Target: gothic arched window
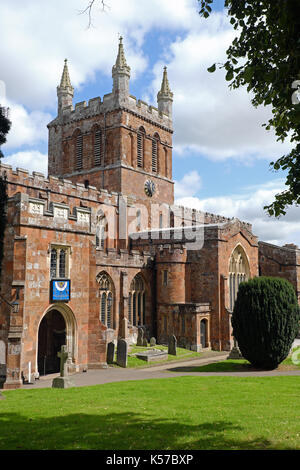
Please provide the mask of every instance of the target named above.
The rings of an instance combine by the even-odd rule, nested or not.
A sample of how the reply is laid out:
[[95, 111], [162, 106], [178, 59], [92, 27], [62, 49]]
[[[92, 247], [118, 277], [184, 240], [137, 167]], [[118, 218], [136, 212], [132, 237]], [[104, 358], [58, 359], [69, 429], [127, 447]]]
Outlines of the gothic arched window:
[[102, 273], [97, 276], [97, 282], [99, 283], [100, 301], [100, 319], [103, 324], [109, 328], [113, 328], [113, 312], [114, 296], [113, 292], [114, 290], [112, 280], [106, 273]]
[[249, 263], [245, 251], [239, 244], [233, 252], [230, 258], [229, 267], [229, 305], [230, 311], [233, 311], [234, 305], [237, 295], [238, 290], [240, 283], [248, 280], [250, 276], [250, 272]]
[[50, 254], [50, 279], [61, 278], [67, 278], [69, 274], [69, 265], [70, 247], [56, 246], [52, 246]]
[[145, 324], [145, 300], [146, 302], [145, 293], [145, 286], [144, 281], [141, 275], [137, 274], [132, 281], [130, 287], [128, 307], [128, 319], [130, 323], [134, 326], [139, 326]]

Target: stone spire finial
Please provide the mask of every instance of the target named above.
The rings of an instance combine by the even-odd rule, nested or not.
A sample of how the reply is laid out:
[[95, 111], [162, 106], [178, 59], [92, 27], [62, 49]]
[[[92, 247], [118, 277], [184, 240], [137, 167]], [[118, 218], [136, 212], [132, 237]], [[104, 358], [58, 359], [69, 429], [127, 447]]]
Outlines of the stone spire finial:
[[162, 97], [168, 97], [171, 99], [173, 98], [173, 94], [170, 89], [169, 83], [167, 75], [167, 68], [166, 66], [164, 67], [163, 78], [160, 91], [158, 93], [157, 98], [159, 99]]
[[115, 65], [113, 67], [113, 73], [116, 72], [125, 72], [130, 73], [130, 68], [127, 64], [125, 56], [123, 44], [123, 39], [121, 35], [119, 39], [119, 44], [118, 53]]
[[170, 89], [169, 83], [167, 75], [167, 68], [165, 65], [164, 69], [162, 82], [161, 87], [161, 88], [157, 95], [158, 107], [159, 111], [164, 113], [170, 116], [171, 118], [172, 112], [172, 111], [173, 94]]
[[68, 68], [67, 63], [67, 59], [65, 59], [64, 64], [63, 73], [61, 78], [60, 87], [61, 88], [65, 88], [69, 87], [69, 88], [73, 89], [72, 85], [71, 84]]
[[124, 105], [129, 97], [129, 86], [130, 72], [130, 68], [127, 64], [124, 51], [123, 44], [123, 39], [121, 36], [119, 39], [119, 44], [118, 53], [117, 57], [116, 62], [112, 69], [113, 85], [113, 93], [115, 96], [115, 101], [116, 105]]
[[58, 104], [58, 114], [60, 114], [64, 108], [66, 108], [70, 106], [72, 106], [72, 101], [74, 93], [74, 89], [71, 84], [68, 68], [67, 63], [67, 58], [66, 60], [65, 58], [63, 71], [60, 84], [57, 88]]

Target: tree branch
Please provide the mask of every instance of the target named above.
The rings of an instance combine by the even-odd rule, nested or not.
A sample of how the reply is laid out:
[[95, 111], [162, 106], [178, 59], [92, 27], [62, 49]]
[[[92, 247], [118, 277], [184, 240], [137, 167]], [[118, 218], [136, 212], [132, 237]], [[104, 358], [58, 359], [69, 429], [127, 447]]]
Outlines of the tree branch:
[[102, 6], [101, 10], [104, 12], [107, 10], [105, 9], [109, 9], [109, 5], [106, 4], [104, 0], [89, 0], [89, 2], [87, 6], [84, 10], [80, 11], [79, 10], [79, 14], [88, 14], [89, 21], [88, 22], [88, 30], [92, 25], [92, 11], [96, 3], [100, 3]]

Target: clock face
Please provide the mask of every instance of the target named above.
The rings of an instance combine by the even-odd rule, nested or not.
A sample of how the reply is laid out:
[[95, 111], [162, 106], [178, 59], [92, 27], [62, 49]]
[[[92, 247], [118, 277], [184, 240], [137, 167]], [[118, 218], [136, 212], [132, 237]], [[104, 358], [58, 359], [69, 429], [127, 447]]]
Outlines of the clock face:
[[153, 181], [149, 180], [148, 179], [145, 183], [144, 188], [145, 192], [148, 197], [152, 197], [154, 195], [155, 191], [155, 185]]

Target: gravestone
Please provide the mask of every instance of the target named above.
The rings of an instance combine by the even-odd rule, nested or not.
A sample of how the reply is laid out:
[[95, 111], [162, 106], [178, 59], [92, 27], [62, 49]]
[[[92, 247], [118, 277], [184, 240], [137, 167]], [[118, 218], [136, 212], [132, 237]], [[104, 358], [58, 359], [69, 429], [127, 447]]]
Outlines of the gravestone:
[[177, 345], [177, 341], [175, 336], [173, 335], [169, 337], [168, 346], [168, 354], [177, 356], [177, 351], [176, 349]]
[[166, 350], [162, 351], [157, 349], [151, 349], [146, 351], [138, 353], [135, 354], [136, 357], [147, 362], [162, 361], [164, 361], [168, 359], [168, 355]]
[[143, 346], [144, 335], [144, 331], [143, 329], [139, 327], [138, 329], [137, 346]]
[[57, 353], [57, 355], [60, 359], [60, 377], [58, 377], [54, 378], [52, 384], [52, 388], [67, 388], [75, 386], [68, 376], [67, 367], [67, 362], [68, 356], [67, 347], [68, 346], [64, 345], [62, 346], [61, 347], [61, 351]]
[[150, 347], [154, 347], [156, 345], [156, 341], [155, 337], [151, 337], [150, 342]]
[[113, 342], [109, 342], [107, 346], [107, 364], [113, 364], [114, 360], [115, 350], [115, 343]]
[[123, 339], [119, 339], [117, 345], [117, 365], [118, 365], [125, 368], [127, 367], [128, 349], [128, 345], [126, 341]]
[[228, 359], [235, 359], [233, 360], [239, 359], [243, 359], [243, 357], [238, 346], [238, 344], [235, 338], [234, 339], [234, 343], [233, 347], [230, 352], [227, 358]]
[[148, 343], [147, 338], [144, 338], [143, 341], [143, 345], [144, 347], [148, 347]]

